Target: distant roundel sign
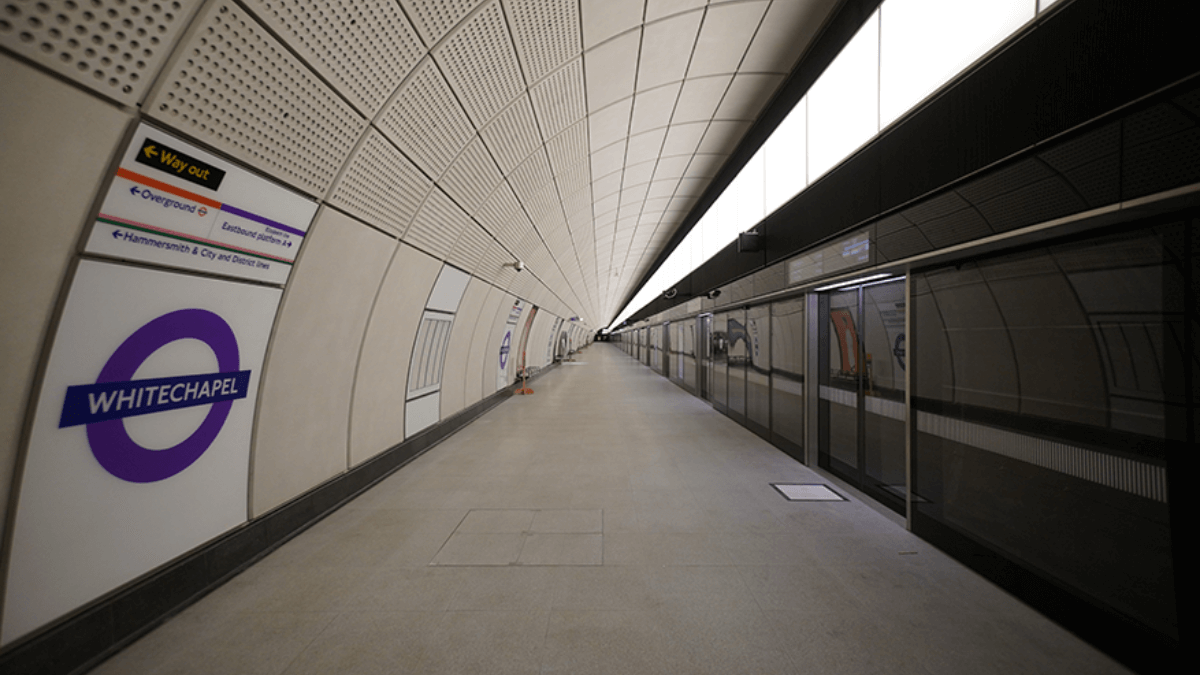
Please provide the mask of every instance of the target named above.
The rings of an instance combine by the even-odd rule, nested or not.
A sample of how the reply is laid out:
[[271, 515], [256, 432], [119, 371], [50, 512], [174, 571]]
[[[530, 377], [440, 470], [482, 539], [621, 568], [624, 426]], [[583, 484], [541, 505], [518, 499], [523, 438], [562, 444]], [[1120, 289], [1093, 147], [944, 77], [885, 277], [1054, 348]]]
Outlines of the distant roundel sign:
[[508, 330], [503, 339], [499, 354], [499, 363], [500, 369], [506, 368], [507, 361], [511, 348], [511, 339], [512, 331]]
[[[159, 316], [136, 330], [111, 355], [93, 384], [68, 387], [58, 428], [85, 425], [91, 451], [103, 468], [118, 478], [135, 483], [156, 482], [178, 474], [195, 462], [212, 444], [226, 422], [233, 401], [247, 396], [251, 371], [239, 369], [239, 352], [236, 337], [226, 321], [211, 311], [200, 309], [182, 309]], [[124, 418], [210, 404], [210, 411], [197, 429], [173, 447], [159, 450], [142, 447], [129, 436], [124, 425]], [[218, 373], [132, 380], [139, 367], [160, 348], [180, 339], [196, 339], [206, 344], [217, 357]]]

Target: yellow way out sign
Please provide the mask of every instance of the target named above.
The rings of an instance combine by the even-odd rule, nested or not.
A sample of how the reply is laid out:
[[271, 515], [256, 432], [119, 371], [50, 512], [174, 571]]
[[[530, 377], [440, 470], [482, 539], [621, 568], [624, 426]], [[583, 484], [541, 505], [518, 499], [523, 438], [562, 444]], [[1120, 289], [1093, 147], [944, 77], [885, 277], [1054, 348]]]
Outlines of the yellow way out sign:
[[155, 139], [146, 137], [134, 160], [139, 163], [213, 190], [218, 190], [226, 172], [222, 170], [170, 147]]

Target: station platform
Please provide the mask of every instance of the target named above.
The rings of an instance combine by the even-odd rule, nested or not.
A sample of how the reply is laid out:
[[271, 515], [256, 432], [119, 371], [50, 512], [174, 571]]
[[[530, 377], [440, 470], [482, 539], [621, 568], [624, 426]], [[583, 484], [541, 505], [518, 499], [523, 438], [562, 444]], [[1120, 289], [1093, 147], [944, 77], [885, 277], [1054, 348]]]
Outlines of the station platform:
[[[1122, 666], [910, 533], [890, 514], [824, 474], [807, 468], [609, 344], [597, 343], [530, 384], [536, 393], [509, 399], [95, 669], [97, 675], [213, 673], [263, 674], [454, 673], [529, 674], [882, 673], [904, 675], [1047, 673], [1127, 673]], [[822, 484], [845, 500], [791, 501], [772, 484]]]

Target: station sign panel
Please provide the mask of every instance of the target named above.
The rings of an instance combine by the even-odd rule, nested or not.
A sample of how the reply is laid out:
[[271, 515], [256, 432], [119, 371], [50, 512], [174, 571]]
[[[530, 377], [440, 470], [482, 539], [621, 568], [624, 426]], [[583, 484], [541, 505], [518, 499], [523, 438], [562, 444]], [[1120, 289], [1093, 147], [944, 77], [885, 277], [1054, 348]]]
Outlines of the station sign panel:
[[237, 166], [165, 132], [142, 123], [125, 151], [84, 250], [90, 253], [227, 276], [279, 284], [285, 283], [318, 206], [314, 201]]
[[872, 261], [872, 253], [869, 234], [864, 232], [797, 257], [788, 262], [788, 282], [789, 286], [832, 274], [870, 265]]
[[6, 643], [130, 581], [246, 521], [250, 446], [257, 391], [269, 336], [282, 293], [279, 288], [86, 259], [80, 263], [66, 301], [38, 397], [13, 528], [2, 636]]

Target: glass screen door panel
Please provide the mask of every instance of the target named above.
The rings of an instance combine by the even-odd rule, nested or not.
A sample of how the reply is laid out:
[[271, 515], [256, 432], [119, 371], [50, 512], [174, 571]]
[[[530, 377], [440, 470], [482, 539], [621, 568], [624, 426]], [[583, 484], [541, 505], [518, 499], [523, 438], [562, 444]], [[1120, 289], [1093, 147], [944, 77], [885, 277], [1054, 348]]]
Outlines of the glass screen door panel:
[[770, 411], [770, 383], [771, 377], [770, 362], [770, 305], [762, 305], [746, 310], [746, 337], [748, 356], [746, 371], [746, 415], [752, 429], [761, 434], [768, 436], [771, 424]]
[[771, 388], [770, 396], [772, 441], [796, 459], [804, 463], [805, 431], [805, 409], [804, 376], [806, 368], [806, 354], [805, 343], [807, 331], [805, 317], [805, 298], [800, 298], [771, 304], [770, 352]]
[[722, 313], [713, 316], [712, 330], [712, 378], [711, 399], [715, 407], [722, 411], [728, 410], [727, 369], [729, 344], [728, 329], [728, 314]]
[[856, 475], [860, 466], [859, 449], [859, 404], [862, 364], [862, 347], [859, 334], [858, 288], [848, 291], [831, 292], [820, 297], [820, 308], [822, 323], [820, 345], [819, 400], [820, 429], [819, 464], [841, 474]]
[[862, 292], [862, 320], [866, 371], [864, 381], [863, 413], [864, 479], [871, 485], [902, 502], [906, 495], [905, 448], [905, 318], [906, 306], [904, 281], [863, 287]]
[[728, 400], [728, 414], [739, 422], [743, 421], [746, 413], [746, 367], [749, 356], [748, 339], [746, 324], [746, 311], [736, 310], [728, 313], [727, 318], [728, 346], [727, 362]]
[[697, 377], [700, 389], [701, 398], [710, 402], [712, 398], [713, 376], [713, 326], [712, 315], [703, 315], [697, 318], [697, 328], [698, 332], [696, 345], [699, 370]]
[[695, 394], [699, 394], [698, 381], [698, 361], [696, 351], [696, 342], [697, 320], [679, 324], [681, 337], [681, 376], [686, 389]]
[[905, 421], [905, 284], [902, 280], [835, 291], [820, 296], [819, 363], [819, 464], [850, 482], [884, 505], [903, 513], [906, 494]]

